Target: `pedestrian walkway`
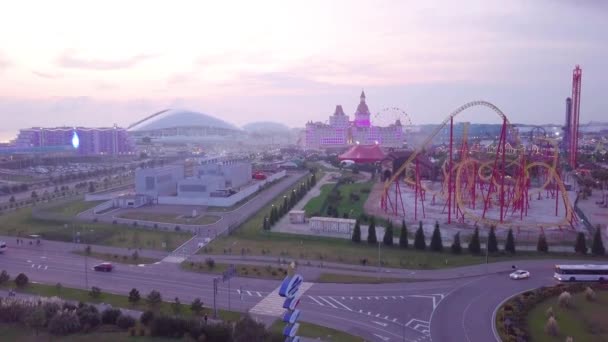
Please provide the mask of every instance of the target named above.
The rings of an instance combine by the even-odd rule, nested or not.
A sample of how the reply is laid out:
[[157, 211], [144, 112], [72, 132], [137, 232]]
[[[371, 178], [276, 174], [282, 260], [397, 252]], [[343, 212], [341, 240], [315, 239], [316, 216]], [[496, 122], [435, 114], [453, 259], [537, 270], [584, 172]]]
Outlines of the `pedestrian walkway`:
[[[280, 286], [279, 286], [254, 306], [249, 312], [253, 314], [258, 314], [277, 317], [281, 316], [286, 310], [282, 307], [285, 299], [279, 295]], [[300, 287], [298, 293], [301, 296], [308, 290], [312, 287], [313, 283], [304, 282]]]

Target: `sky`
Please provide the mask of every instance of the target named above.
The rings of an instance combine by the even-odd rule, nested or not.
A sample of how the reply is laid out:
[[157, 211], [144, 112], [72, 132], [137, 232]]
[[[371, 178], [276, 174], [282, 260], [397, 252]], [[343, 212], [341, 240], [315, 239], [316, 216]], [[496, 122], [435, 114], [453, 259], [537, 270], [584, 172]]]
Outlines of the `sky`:
[[[583, 70], [581, 122], [608, 120], [608, 99], [605, 88], [608, 75], [608, 2], [555, 0], [521, 1], [476, 0], [448, 1], [364, 0], [250, 1], [69, 1], [65, 0], [41, 1], [20, 0], [3, 3], [0, 15], [0, 141], [13, 138], [19, 128], [35, 126], [108, 126], [116, 124], [122, 127], [168, 107], [201, 111], [240, 126], [253, 121], [274, 121], [301, 128], [308, 121], [326, 121], [338, 103], [352, 116], [358, 103], [361, 90], [365, 90], [370, 111], [387, 116], [400, 115], [382, 109], [396, 107], [407, 113], [414, 124], [439, 123], [454, 109], [472, 100], [485, 100], [496, 104], [513, 122], [534, 124], [563, 122], [565, 98], [571, 94], [572, 69], [579, 63]], [[486, 110], [475, 109], [462, 114], [461, 121], [498, 122], [497, 116]]]

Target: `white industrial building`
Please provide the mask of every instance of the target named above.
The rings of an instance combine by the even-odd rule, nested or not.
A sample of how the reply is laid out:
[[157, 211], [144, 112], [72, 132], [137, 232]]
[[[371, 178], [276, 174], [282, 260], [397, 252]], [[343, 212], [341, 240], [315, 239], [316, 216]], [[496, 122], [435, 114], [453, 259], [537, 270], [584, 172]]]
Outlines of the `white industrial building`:
[[168, 166], [152, 168], [141, 168], [136, 170], [135, 175], [135, 188], [137, 194], [147, 195], [149, 197], [155, 199], [161, 196], [175, 196], [177, 193], [177, 186], [178, 182], [184, 179], [184, 165], [168, 165]]
[[180, 181], [178, 185], [178, 197], [226, 197], [233, 193], [239, 188], [246, 185], [252, 181], [252, 169], [251, 162], [246, 159], [220, 159], [216, 158], [203, 160], [192, 168], [194, 176]]

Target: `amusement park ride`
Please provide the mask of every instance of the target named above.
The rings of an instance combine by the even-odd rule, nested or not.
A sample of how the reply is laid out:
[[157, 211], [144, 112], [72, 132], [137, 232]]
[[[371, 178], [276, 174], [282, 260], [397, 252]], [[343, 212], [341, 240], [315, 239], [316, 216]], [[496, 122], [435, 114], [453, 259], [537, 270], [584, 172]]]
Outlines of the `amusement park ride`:
[[[414, 191], [413, 209], [413, 219], [426, 218], [425, 206], [431, 196], [431, 205], [443, 205], [442, 213], [447, 217], [447, 223], [466, 223], [518, 228], [533, 227], [542, 228], [550, 226], [562, 228], [573, 226], [577, 220], [559, 171], [559, 148], [556, 141], [542, 134], [532, 134], [532, 143], [525, 145], [521, 143], [518, 133], [509, 122], [505, 114], [493, 104], [485, 101], [474, 101], [457, 108], [442, 123], [384, 184], [380, 207], [388, 214], [402, 217], [406, 216], [406, 205], [403, 199], [403, 192]], [[477, 145], [469, 147], [466, 126], [462, 139], [459, 144], [454, 140], [454, 118], [465, 110], [478, 106], [488, 107], [498, 115], [503, 124], [496, 144], [484, 148]], [[441, 168], [443, 176], [439, 189], [433, 189], [428, 182], [422, 182], [420, 156], [429, 146], [437, 134], [446, 127], [449, 129], [449, 145], [446, 159]], [[535, 220], [525, 220], [532, 205], [532, 199], [541, 199], [554, 201], [554, 213], [558, 220], [550, 223], [542, 223]], [[444, 202], [435, 203], [442, 198]]]

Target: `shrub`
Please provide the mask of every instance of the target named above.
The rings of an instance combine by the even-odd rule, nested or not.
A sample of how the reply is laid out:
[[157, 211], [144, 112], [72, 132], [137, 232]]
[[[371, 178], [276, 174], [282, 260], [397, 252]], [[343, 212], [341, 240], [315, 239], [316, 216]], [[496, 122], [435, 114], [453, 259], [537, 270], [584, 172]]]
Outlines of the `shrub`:
[[416, 232], [415, 234], [414, 245], [415, 249], [422, 250], [426, 249], [426, 244], [422, 222], [420, 220], [419, 225], [419, 227]]
[[116, 320], [116, 325], [120, 328], [126, 330], [135, 326], [136, 321], [133, 317], [129, 315], [121, 314]]
[[356, 221], [351, 238], [353, 242], [357, 243], [361, 242], [361, 230], [359, 220], [356, 220]]
[[48, 321], [55, 316], [57, 312], [61, 309], [60, 305], [56, 302], [46, 302], [44, 303], [43, 303], [42, 307], [45, 313], [47, 321]]
[[131, 304], [137, 304], [140, 300], [141, 299], [139, 291], [137, 289], [133, 288], [129, 293], [128, 300]]
[[574, 339], [572, 337], [568, 336], [568, 338], [567, 336], [565, 342], [574, 342]]
[[27, 325], [35, 331], [35, 335], [37, 336], [38, 335], [38, 331], [43, 328], [46, 323], [46, 318], [44, 310], [40, 307], [38, 307], [31, 311], [25, 320]]
[[27, 276], [23, 273], [19, 273], [15, 280], [14, 280], [17, 287], [22, 288], [24, 287], [28, 284], [29, 280]]
[[549, 317], [545, 326], [545, 332], [550, 335], [553, 336], [557, 336], [559, 333], [559, 327], [554, 317]]
[[558, 302], [560, 306], [566, 308], [570, 308], [572, 305], [572, 297], [570, 293], [566, 291], [565, 291], [561, 293], [558, 298]]
[[10, 276], [7, 272], [6, 270], [2, 270], [2, 272], [0, 274], [0, 284], [2, 284], [8, 282], [10, 280]]
[[82, 328], [78, 317], [74, 311], [63, 310], [57, 312], [51, 319], [48, 324], [48, 329], [51, 334], [58, 335], [65, 335], [78, 332]]
[[158, 308], [162, 301], [162, 297], [160, 293], [155, 290], [153, 290], [147, 295], [146, 300], [150, 308], [154, 310]]
[[101, 317], [96, 307], [92, 305], [88, 305], [84, 304], [75, 311], [85, 331], [97, 327], [101, 322]]
[[593, 255], [600, 256], [606, 255], [605, 254], [605, 248], [603, 244], [600, 225], [599, 227], [599, 224], [597, 228], [595, 231], [593, 239], [592, 244], [591, 250]]
[[191, 311], [197, 315], [199, 315], [203, 308], [203, 302], [199, 299], [201, 298], [195, 298], [190, 307]]
[[374, 216], [371, 216], [370, 218], [370, 222], [368, 227], [368, 231], [367, 242], [370, 244], [375, 244], [377, 243], [375, 219]]
[[116, 322], [117, 318], [121, 315], [121, 311], [120, 309], [112, 308], [108, 308], [103, 311], [101, 317], [103, 323], [106, 324], [112, 324], [112, 325], [116, 324]]
[[497, 253], [498, 251], [498, 243], [497, 238], [495, 232], [495, 227], [491, 225], [490, 231], [488, 236], [487, 245], [488, 253]]
[[89, 294], [89, 296], [95, 299], [98, 299], [101, 295], [101, 289], [99, 287], [93, 286], [90, 291]]
[[402, 248], [408, 248], [409, 240], [408, 242], [407, 231], [407, 227], [405, 221], [406, 220], [402, 220], [401, 232], [399, 242], [399, 246]]
[[430, 249], [433, 251], [442, 252], [443, 250], [443, 242], [441, 237], [441, 233], [439, 227], [439, 223], [436, 221], [433, 233], [431, 238]]
[[155, 315], [153, 311], [148, 310], [144, 312], [143, 312], [141, 316], [140, 317], [140, 321], [144, 326], [148, 326], [150, 322], [154, 319]]
[[150, 325], [150, 332], [151, 336], [159, 336], [181, 338], [186, 331], [186, 321], [180, 318], [170, 317], [163, 315], [154, 318]]
[[391, 221], [388, 221], [385, 231], [383, 239], [383, 244], [388, 246], [392, 246], [393, 244], [393, 225]]
[[547, 317], [554, 317], [554, 312], [551, 306], [545, 311], [547, 312], [545, 312]]
[[578, 253], [583, 254], [587, 254], [587, 250], [586, 241], [584, 233], [580, 232], [577, 235], [577, 237], [575, 245], [575, 252]]
[[213, 258], [206, 258], [205, 262], [207, 266], [209, 269], [213, 269], [215, 265], [215, 262]]
[[515, 246], [515, 242], [512, 229], [510, 228], [508, 231], [507, 239], [505, 243], [505, 251], [510, 253], [513, 254], [514, 254], [516, 250]]
[[481, 249], [479, 235], [479, 229], [476, 227], [468, 246], [469, 252], [476, 255], [481, 253]]
[[548, 251], [548, 244], [544, 233], [540, 232], [537, 244], [537, 250], [538, 252], [547, 253]]
[[594, 290], [589, 287], [586, 287], [585, 292], [585, 296], [588, 301], [594, 301], [596, 298], [596, 294]]
[[454, 237], [453, 244], [452, 242], [451, 249], [452, 253], [456, 254], [460, 254], [462, 252], [462, 248], [460, 240], [460, 232], [457, 232]]

